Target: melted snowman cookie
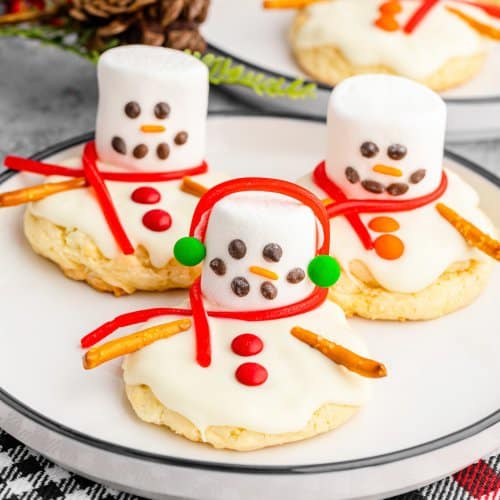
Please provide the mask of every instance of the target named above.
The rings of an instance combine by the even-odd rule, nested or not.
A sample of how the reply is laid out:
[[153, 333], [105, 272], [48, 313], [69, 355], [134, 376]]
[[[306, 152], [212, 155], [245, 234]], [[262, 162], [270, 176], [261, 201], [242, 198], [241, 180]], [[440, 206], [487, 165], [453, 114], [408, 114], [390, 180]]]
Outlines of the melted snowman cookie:
[[[58, 264], [69, 278], [86, 281], [100, 291], [110, 291], [118, 295], [139, 290], [157, 291], [189, 286], [199, 274], [199, 269], [186, 270], [174, 260], [172, 250], [174, 242], [188, 230], [190, 219], [199, 197], [191, 190], [183, 187], [187, 179], [204, 190], [221, 180], [223, 175], [210, 172], [204, 159], [208, 92], [208, 71], [205, 65], [195, 58], [181, 52], [163, 48], [131, 45], [110, 50], [100, 57], [98, 64], [99, 97], [95, 141], [84, 146], [80, 157], [69, 158], [57, 166], [16, 158], [8, 158], [7, 164], [14, 168], [58, 177], [50, 177], [45, 197], [35, 197], [35, 202], [29, 205], [25, 218], [25, 234], [35, 251]], [[74, 177], [82, 179], [87, 187], [65, 190], [56, 188]], [[33, 199], [27, 193], [26, 200]]]
[[[443, 157], [446, 108], [439, 96], [421, 85], [406, 79], [381, 75], [365, 75], [346, 80], [333, 91], [328, 108], [328, 137], [326, 160], [300, 182], [327, 202], [334, 242], [333, 252], [345, 272], [342, 280], [331, 292], [348, 314], [356, 314], [373, 319], [428, 319], [440, 316], [466, 305], [476, 298], [485, 285], [491, 270], [491, 259], [467, 242], [460, 232], [441, 216], [437, 209], [438, 203], [451, 208], [476, 227], [477, 231], [494, 235], [492, 224], [479, 208], [478, 194], [458, 176], [443, 169]], [[356, 208], [344, 213], [342, 207], [350, 204]]]
[[[294, 55], [298, 63], [307, 74], [324, 83], [333, 85], [352, 75], [370, 73], [387, 73], [401, 75], [423, 83], [435, 90], [443, 90], [460, 84], [475, 76], [481, 69], [487, 47], [484, 37], [500, 38], [500, 23], [480, 8], [460, 2], [439, 2], [421, 17], [417, 14], [424, 2], [412, 0], [331, 0], [315, 3], [298, 12], [292, 27], [290, 37]], [[420, 22], [413, 22], [416, 16]]]
[[89, 347], [122, 326], [143, 322], [140, 332], [89, 349], [84, 358], [84, 367], [92, 368], [110, 359], [130, 353], [123, 364], [126, 393], [137, 415], [145, 421], [165, 426], [191, 440], [207, 442], [218, 448], [249, 450], [304, 439], [335, 428], [350, 418], [367, 399], [369, 393], [368, 378], [384, 377], [387, 373], [383, 365], [367, 358], [365, 345], [349, 328], [341, 309], [327, 298], [328, 289], [339, 277], [339, 265], [327, 254], [330, 239], [328, 218], [321, 201], [305, 190], [288, 182], [253, 178], [227, 182], [213, 188], [201, 200], [194, 213], [189, 237], [180, 238], [174, 249], [177, 260], [192, 267], [203, 261], [202, 278], [191, 286], [188, 306], [171, 309], [156, 309], [132, 312], [107, 323], [82, 339], [82, 346]]

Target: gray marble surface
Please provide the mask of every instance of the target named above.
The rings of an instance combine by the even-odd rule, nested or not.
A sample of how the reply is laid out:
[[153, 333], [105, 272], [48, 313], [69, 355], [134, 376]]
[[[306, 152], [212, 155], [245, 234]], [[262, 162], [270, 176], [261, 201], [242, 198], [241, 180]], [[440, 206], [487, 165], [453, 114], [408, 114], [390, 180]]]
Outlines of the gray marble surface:
[[[43, 47], [32, 41], [0, 39], [0, 164], [6, 154], [29, 155], [57, 142], [91, 130], [94, 124], [97, 94], [95, 72], [94, 66], [72, 54], [62, 52], [52, 47]], [[500, 176], [500, 136], [498, 140], [453, 144], [448, 145], [449, 149], [471, 159]], [[226, 96], [219, 89], [211, 89], [210, 110], [247, 110], [249, 107]]]

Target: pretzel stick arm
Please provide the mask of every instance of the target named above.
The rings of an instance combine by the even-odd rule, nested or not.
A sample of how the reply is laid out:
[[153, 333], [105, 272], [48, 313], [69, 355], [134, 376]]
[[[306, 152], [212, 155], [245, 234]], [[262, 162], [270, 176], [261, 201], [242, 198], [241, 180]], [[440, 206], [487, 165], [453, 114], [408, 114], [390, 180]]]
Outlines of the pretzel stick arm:
[[135, 352], [159, 340], [168, 338], [190, 329], [192, 324], [190, 319], [182, 319], [173, 322], [162, 324], [148, 328], [139, 332], [114, 340], [93, 348], [86, 352], [83, 358], [83, 365], [85, 369], [92, 369], [106, 362], [121, 356]]
[[195, 181], [190, 177], [183, 177], [180, 189], [184, 192], [200, 198], [210, 189]]
[[42, 184], [13, 191], [0, 194], [0, 207], [7, 207], [21, 205], [29, 202], [38, 201], [54, 194], [66, 191], [83, 187], [87, 185], [86, 179], [82, 177], [60, 182]]
[[500, 241], [496, 240], [485, 233], [470, 222], [462, 217], [456, 212], [445, 204], [437, 203], [436, 208], [440, 215], [448, 221], [462, 236], [468, 244], [480, 250], [488, 255], [498, 261], [500, 260]]
[[385, 366], [380, 362], [367, 358], [365, 358], [344, 347], [299, 326], [294, 326], [291, 331], [292, 335], [301, 341], [320, 352], [335, 363], [343, 366], [349, 370], [367, 378], [378, 378], [385, 377], [387, 373]]

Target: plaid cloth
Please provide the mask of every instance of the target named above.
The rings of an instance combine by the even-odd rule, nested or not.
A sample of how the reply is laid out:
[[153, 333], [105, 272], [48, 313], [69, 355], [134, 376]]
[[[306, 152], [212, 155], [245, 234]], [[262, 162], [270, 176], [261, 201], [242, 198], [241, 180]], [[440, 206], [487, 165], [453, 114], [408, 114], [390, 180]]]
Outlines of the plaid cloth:
[[[142, 500], [135, 496], [114, 490], [66, 471], [30, 450], [10, 435], [0, 430], [0, 500]], [[482, 460], [451, 476], [416, 491], [395, 497], [390, 500], [500, 500], [500, 454], [487, 460]]]

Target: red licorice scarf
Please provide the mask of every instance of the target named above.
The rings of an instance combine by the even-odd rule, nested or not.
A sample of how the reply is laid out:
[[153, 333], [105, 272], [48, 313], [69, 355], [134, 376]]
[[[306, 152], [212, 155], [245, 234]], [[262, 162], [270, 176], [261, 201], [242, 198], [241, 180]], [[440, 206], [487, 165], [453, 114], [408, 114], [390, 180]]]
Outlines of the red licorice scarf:
[[444, 170], [440, 184], [436, 190], [426, 195], [415, 198], [400, 200], [386, 200], [360, 199], [350, 200], [336, 183], [331, 180], [326, 173], [324, 160], [315, 169], [313, 173], [313, 181], [320, 188], [334, 201], [325, 207], [329, 217], [332, 218], [340, 215], [345, 216], [358, 236], [366, 250], [372, 250], [374, 247], [373, 241], [366, 227], [361, 220], [359, 214], [366, 213], [401, 212], [412, 210], [426, 205], [434, 201], [443, 195], [447, 188], [448, 180]]
[[266, 321], [280, 319], [306, 313], [318, 307], [327, 299], [328, 289], [317, 288], [305, 299], [287, 306], [264, 310], [248, 311], [206, 311], [203, 302], [199, 278], [189, 289], [190, 308], [154, 308], [125, 313], [102, 325], [81, 339], [81, 346], [86, 349], [91, 347], [120, 328], [144, 322], [159, 316], [192, 316], [193, 318], [196, 346], [196, 360], [201, 367], [208, 367], [211, 363], [211, 336], [207, 317], [234, 319], [245, 321]]
[[78, 169], [49, 164], [13, 156], [6, 156], [4, 164], [14, 170], [34, 173], [44, 175], [57, 175], [71, 177], [84, 177], [89, 185], [93, 187], [98, 201], [109, 228], [116, 242], [123, 253], [127, 255], [133, 254], [135, 250], [131, 244], [120, 220], [108, 189], [105, 184], [105, 180], [125, 182], [158, 182], [176, 180], [188, 176], [192, 176], [207, 173], [208, 165], [204, 162], [197, 166], [180, 170], [165, 172], [107, 172], [98, 170], [97, 165], [98, 160], [94, 140], [85, 144], [82, 157], [83, 169]]

